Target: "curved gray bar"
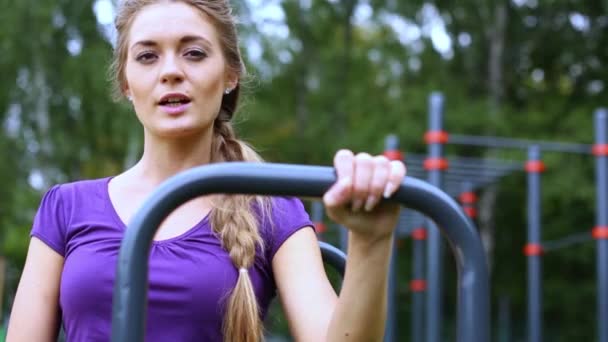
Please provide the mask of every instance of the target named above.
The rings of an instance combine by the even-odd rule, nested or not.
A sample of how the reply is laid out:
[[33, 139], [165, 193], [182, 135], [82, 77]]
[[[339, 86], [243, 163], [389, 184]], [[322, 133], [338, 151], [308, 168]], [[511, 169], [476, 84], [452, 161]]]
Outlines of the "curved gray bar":
[[319, 240], [319, 244], [323, 260], [326, 263], [333, 267], [343, 278], [345, 273], [346, 261], [346, 255], [344, 252], [328, 243]]
[[[167, 180], [154, 192], [137, 213], [126, 231], [119, 253], [113, 303], [112, 342], [135, 342], [144, 340], [148, 271], [148, 258], [153, 237], [160, 224], [173, 210], [186, 201], [202, 195], [217, 193], [278, 195], [306, 197], [320, 197], [337, 180], [332, 167], [232, 162], [202, 166], [183, 172]], [[481, 241], [475, 229], [454, 200], [438, 189], [418, 179], [406, 178], [397, 192], [391, 199], [426, 214], [436, 222], [449, 241], [455, 257], [459, 275], [458, 286], [458, 296], [457, 341], [462, 342], [489, 342], [489, 297], [487, 264]]]

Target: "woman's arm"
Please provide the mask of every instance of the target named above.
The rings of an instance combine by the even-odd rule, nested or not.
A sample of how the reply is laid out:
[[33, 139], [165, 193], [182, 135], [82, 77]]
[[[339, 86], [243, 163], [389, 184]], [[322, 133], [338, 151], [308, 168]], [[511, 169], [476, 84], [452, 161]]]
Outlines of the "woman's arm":
[[328, 327], [337, 301], [337, 296], [328, 279], [324, 268], [317, 238], [312, 228], [305, 228], [297, 231], [286, 240], [277, 251], [272, 262], [274, 275], [283, 309], [289, 325], [292, 336], [296, 341], [325, 341]]
[[280, 248], [273, 259], [275, 276], [285, 311], [294, 337], [299, 341], [381, 341], [384, 334], [387, 303], [388, 273], [393, 241], [392, 235], [396, 225], [400, 205], [387, 203], [378, 204], [383, 196], [388, 197], [397, 190], [405, 174], [405, 167], [401, 163], [389, 162], [385, 157], [372, 157], [366, 154], [354, 156], [352, 152], [343, 150], [336, 154], [335, 165], [339, 181], [323, 196], [328, 216], [335, 222], [342, 224], [349, 229], [348, 256], [340, 297], [336, 300], [323, 269], [317, 240], [311, 229], [300, 231], [292, 235]]
[[11, 312], [7, 335], [7, 342], [56, 341], [60, 322], [59, 307], [59, 288], [64, 258], [34, 236], [31, 240], [25, 264]]
[[345, 276], [339, 298], [329, 327], [326, 341], [381, 341], [384, 335], [386, 318], [387, 304], [388, 273], [392, 244], [392, 238], [383, 239], [371, 242], [364, 238], [358, 238], [349, 232], [348, 253], [348, 260], [346, 267]]
[[279, 249], [273, 259], [273, 270], [283, 308], [288, 321], [293, 338], [297, 341], [380, 341], [383, 335], [386, 317], [387, 278], [391, 244], [390, 239], [375, 242], [371, 244], [366, 240], [351, 236], [349, 240], [347, 267], [339, 298], [331, 286], [324, 269], [317, 239], [312, 229], [303, 229], [291, 235]]

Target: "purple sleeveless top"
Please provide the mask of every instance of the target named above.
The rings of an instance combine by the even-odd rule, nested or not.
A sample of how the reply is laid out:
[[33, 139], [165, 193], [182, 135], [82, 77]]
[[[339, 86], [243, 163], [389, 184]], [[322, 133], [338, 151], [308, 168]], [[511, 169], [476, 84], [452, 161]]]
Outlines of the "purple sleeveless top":
[[[125, 226], [115, 211], [108, 195], [108, 183], [111, 178], [96, 179], [53, 186], [44, 196], [34, 220], [31, 235], [37, 237], [62, 256], [65, 261], [62, 273], [59, 296], [63, 325], [68, 341], [81, 342], [110, 341], [113, 286], [118, 253]], [[199, 223], [181, 235], [165, 240], [153, 242], [150, 255], [147, 323], [146, 341], [222, 341], [222, 324], [225, 311], [225, 301], [236, 283], [238, 272], [211, 229], [208, 217], [204, 217]], [[285, 240], [296, 231], [312, 224], [300, 200], [293, 198], [274, 197], [272, 203], [272, 227], [268, 220], [263, 220], [259, 228], [265, 245], [264, 250], [258, 250], [254, 267], [249, 270], [263, 319], [276, 291], [271, 262], [274, 255]]]

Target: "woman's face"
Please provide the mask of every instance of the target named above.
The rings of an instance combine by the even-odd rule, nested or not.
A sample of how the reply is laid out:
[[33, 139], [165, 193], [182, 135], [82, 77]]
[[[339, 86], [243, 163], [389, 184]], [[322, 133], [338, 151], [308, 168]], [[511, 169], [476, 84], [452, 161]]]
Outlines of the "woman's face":
[[126, 85], [124, 91], [131, 98], [136, 114], [148, 132], [159, 136], [174, 137], [203, 133], [213, 128], [212, 124], [219, 112], [223, 93], [227, 88], [232, 89], [236, 84], [237, 79], [228, 71], [215, 27], [207, 15], [188, 5], [180, 2], [164, 2], [145, 7], [137, 14], [131, 26], [128, 38], [128, 51], [125, 69]]

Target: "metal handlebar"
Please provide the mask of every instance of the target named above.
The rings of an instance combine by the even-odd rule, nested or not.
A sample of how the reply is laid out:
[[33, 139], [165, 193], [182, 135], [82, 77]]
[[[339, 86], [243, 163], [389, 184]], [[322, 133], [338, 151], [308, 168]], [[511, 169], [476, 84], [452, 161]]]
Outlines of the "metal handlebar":
[[328, 243], [319, 240], [319, 244], [322, 256], [323, 261], [333, 267], [340, 275], [343, 279], [344, 275], [346, 266], [346, 256], [344, 252]]
[[[231, 162], [202, 166], [185, 171], [168, 179], [155, 191], [136, 214], [126, 230], [119, 253], [113, 303], [112, 342], [136, 342], [144, 340], [147, 297], [148, 259], [153, 238], [161, 223], [174, 209], [191, 199], [212, 193], [274, 195], [279, 196], [321, 197], [336, 180], [335, 171], [330, 167], [261, 163]], [[435, 221], [449, 242], [455, 256], [458, 272], [458, 297], [457, 342], [489, 342], [489, 281], [485, 254], [479, 237], [473, 225], [460, 209], [458, 204], [445, 193], [423, 181], [407, 177], [390, 200], [422, 212]]]

